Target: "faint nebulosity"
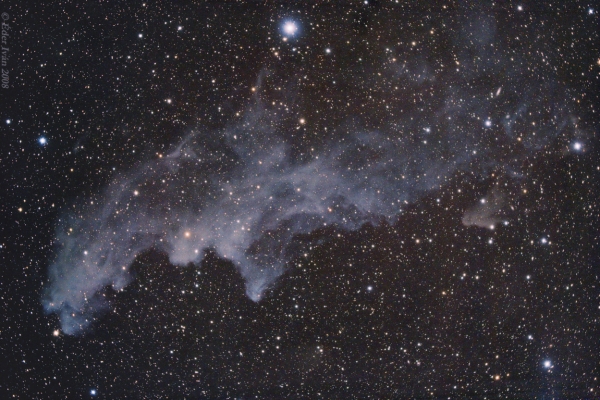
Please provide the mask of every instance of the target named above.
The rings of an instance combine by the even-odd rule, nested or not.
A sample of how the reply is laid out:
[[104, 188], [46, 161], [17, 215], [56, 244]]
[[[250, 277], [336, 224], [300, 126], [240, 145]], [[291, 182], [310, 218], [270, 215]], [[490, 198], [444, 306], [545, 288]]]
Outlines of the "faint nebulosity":
[[19, 363], [0, 387], [9, 397], [38, 398], [595, 398], [599, 395], [600, 307], [598, 233], [597, 81], [600, 71], [597, 10], [587, 3], [544, 3], [451, 2], [430, 5], [401, 1], [331, 2], [268, 2], [45, 5], [29, 12], [16, 5], [9, 11], [14, 51], [11, 74], [15, 103], [2, 111], [10, 143], [4, 154], [8, 198], [2, 252], [13, 271], [4, 274], [7, 365]]
[[[346, 109], [329, 110], [342, 125], [333, 127], [336, 139], [323, 141], [301, 160], [292, 154], [293, 131], [308, 123], [301, 116], [309, 113], [302, 109], [304, 91], [300, 88], [287, 89], [297, 111], [288, 115], [260, 101], [274, 72], [262, 72], [254, 95], [239, 122], [228, 124], [218, 133], [208, 132], [201, 126], [193, 127], [192, 133], [174, 143], [164, 158], [144, 163], [126, 177], [117, 176], [89, 213], [78, 208], [77, 216], [67, 216], [67, 224], [59, 232], [59, 257], [51, 268], [51, 285], [46, 307], [51, 311], [60, 310], [64, 331], [70, 333], [86, 327], [90, 312], [98, 308], [96, 294], [107, 284], [121, 290], [128, 279], [128, 268], [139, 253], [154, 246], [168, 253], [172, 263], [179, 265], [200, 261], [205, 247], [214, 247], [221, 256], [235, 262], [246, 280], [247, 295], [258, 301], [264, 290], [283, 272], [291, 240], [298, 233], [309, 233], [328, 224], [352, 231], [367, 222], [383, 218], [393, 223], [405, 204], [443, 186], [457, 171], [471, 173], [483, 179], [495, 171], [505, 179], [523, 181], [520, 165], [559, 135], [573, 129], [567, 94], [550, 71], [545, 82], [513, 62], [499, 45], [487, 47], [494, 38], [495, 19], [481, 13], [473, 16], [477, 24], [466, 24], [458, 35], [464, 40], [429, 56], [444, 59], [457, 58], [458, 71], [441, 67], [437, 75], [427, 60], [389, 63], [390, 82], [406, 83], [404, 96], [418, 97], [420, 91], [436, 91], [434, 104], [426, 104], [427, 113], [413, 107], [371, 128]], [[467, 225], [487, 226], [493, 210], [487, 209], [479, 219], [468, 212], [463, 221]], [[395, 88], [382, 88], [377, 100], [383, 104], [388, 96], [402, 106], [402, 98], [394, 99]], [[340, 97], [352, 98], [353, 88], [328, 89]], [[355, 72], [354, 80], [366, 82], [372, 73]], [[282, 26], [285, 33], [295, 33], [289, 21]], [[471, 85], [475, 79], [488, 80], [487, 85]], [[507, 76], [503, 82], [493, 79], [498, 72]], [[522, 141], [515, 146], [508, 146], [518, 134]], [[294, 84], [280, 76], [284, 89]], [[327, 137], [327, 131], [317, 129], [314, 134]], [[309, 136], [304, 141], [305, 147], [315, 140]]]

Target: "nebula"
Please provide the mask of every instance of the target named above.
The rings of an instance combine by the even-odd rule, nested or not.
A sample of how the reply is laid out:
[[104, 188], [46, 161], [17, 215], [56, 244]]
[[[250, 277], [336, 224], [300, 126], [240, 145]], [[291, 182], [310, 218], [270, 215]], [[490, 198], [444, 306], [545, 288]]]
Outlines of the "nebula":
[[[56, 255], [49, 268], [49, 280], [42, 299], [46, 312], [59, 314], [63, 331], [68, 334], [81, 333], [106, 306], [103, 293], [107, 286], [119, 291], [132, 280], [130, 267], [137, 256], [150, 248], [165, 252], [174, 266], [200, 262], [206, 248], [213, 248], [219, 256], [234, 262], [246, 282], [246, 294], [256, 302], [286, 269], [286, 264], [296, 256], [292, 242], [296, 236], [327, 226], [353, 231], [365, 223], [386, 220], [393, 223], [407, 205], [433, 190], [438, 190], [456, 174], [465, 173], [484, 178], [499, 167], [510, 177], [521, 177], [523, 160], [544, 148], [565, 129], [570, 117], [564, 92], [553, 82], [537, 81], [521, 69], [511, 69], [505, 57], [487, 45], [494, 33], [494, 23], [483, 21], [471, 29], [487, 31], [487, 35], [465, 50], [463, 67], [470, 73], [438, 72], [424, 59], [415, 60], [390, 73], [408, 92], [421, 93], [434, 86], [445, 94], [429, 102], [427, 116], [416, 118], [410, 110], [382, 123], [375, 129], [355, 115], [336, 115], [342, 122], [333, 133], [300, 158], [293, 150], [290, 128], [295, 123], [260, 98], [259, 94], [266, 76], [259, 76], [257, 93], [238, 122], [232, 122], [220, 130], [210, 130], [199, 126], [174, 143], [169, 153], [151, 159], [141, 156], [136, 167], [115, 177], [93, 201], [84, 201], [65, 212], [56, 225]], [[488, 226], [497, 221], [494, 215], [502, 205], [499, 199], [468, 211], [463, 220], [466, 225]], [[486, 65], [473, 64], [477, 54], [492, 51], [496, 53], [486, 55]], [[503, 82], [493, 79], [500, 69]]]
[[475, 205], [466, 211], [463, 216], [462, 221], [465, 226], [475, 226], [483, 228], [494, 229], [494, 226], [501, 220], [498, 214], [506, 204], [506, 196], [502, 194], [499, 189], [492, 189], [489, 194], [489, 195], [482, 199]]

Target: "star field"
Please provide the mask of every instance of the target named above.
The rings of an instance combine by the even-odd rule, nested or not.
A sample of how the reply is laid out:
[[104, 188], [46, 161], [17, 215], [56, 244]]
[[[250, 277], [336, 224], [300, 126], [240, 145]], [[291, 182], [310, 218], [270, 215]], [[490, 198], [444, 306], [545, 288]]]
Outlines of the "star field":
[[597, 5], [584, 2], [416, 2], [363, 0], [343, 2], [74, 2], [4, 5], [2, 21], [10, 26], [9, 88], [2, 88], [2, 182], [0, 308], [5, 317], [0, 332], [0, 398], [34, 399], [243, 398], [564, 399], [600, 398], [600, 269], [598, 121], [600, 54]]

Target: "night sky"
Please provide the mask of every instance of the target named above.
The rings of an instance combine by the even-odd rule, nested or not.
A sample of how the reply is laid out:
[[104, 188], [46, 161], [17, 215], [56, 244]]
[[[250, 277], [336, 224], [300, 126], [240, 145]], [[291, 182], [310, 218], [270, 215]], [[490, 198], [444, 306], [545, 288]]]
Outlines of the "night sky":
[[1, 171], [0, 236], [0, 399], [280, 399], [285, 398], [600, 399], [600, 161], [598, 150], [600, 87], [599, 4], [589, 1], [297, 1], [91, 2], [6, 3], [2, 7]]

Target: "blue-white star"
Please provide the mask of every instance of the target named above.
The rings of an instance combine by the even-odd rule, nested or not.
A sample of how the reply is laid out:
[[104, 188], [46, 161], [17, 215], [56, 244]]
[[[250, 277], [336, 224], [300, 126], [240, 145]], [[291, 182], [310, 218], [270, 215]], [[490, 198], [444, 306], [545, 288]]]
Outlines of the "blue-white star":
[[579, 152], [583, 150], [583, 143], [579, 141], [574, 141], [571, 146], [574, 151]]
[[295, 22], [291, 21], [286, 21], [283, 25], [283, 30], [284, 34], [288, 36], [292, 36], [297, 32], [298, 28], [298, 27]]

